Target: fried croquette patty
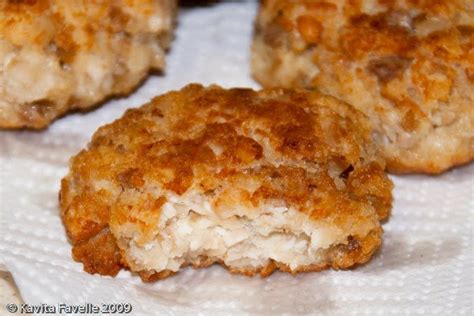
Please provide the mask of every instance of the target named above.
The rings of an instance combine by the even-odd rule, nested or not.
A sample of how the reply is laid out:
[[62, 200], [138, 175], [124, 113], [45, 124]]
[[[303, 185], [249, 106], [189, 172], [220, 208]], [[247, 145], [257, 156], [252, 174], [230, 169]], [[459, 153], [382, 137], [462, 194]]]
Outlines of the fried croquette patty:
[[91, 0], [0, 0], [0, 128], [44, 128], [56, 118], [73, 109], [83, 110], [96, 105], [110, 96], [123, 95], [134, 89], [150, 70], [162, 70], [164, 66], [164, 55], [170, 41], [176, 8], [176, 0], [109, 0], [105, 1]]
[[257, 19], [253, 47], [252, 67], [255, 78], [265, 87], [274, 86], [316, 88], [322, 92], [333, 95], [351, 104], [369, 116], [379, 145], [387, 161], [388, 170], [397, 173], [416, 172], [439, 173], [457, 165], [466, 163], [474, 159], [474, 2], [470, 0], [405, 0], [397, 1], [375, 0], [352, 1], [346, 0], [294, 0], [290, 1], [268, 0], [262, 2]]
[[361, 113], [337, 99], [315, 92], [274, 89], [258, 91], [238, 88], [226, 90], [217, 86], [204, 87], [193, 83], [182, 89], [159, 96], [140, 108], [128, 110], [122, 118], [97, 130], [87, 148], [72, 159], [69, 173], [62, 181], [60, 196], [61, 215], [72, 243], [74, 260], [83, 262], [86, 272], [114, 276], [122, 267], [137, 272], [145, 282], [167, 277], [185, 266], [204, 267], [218, 262], [236, 273], [269, 275], [276, 269], [293, 273], [331, 268], [347, 268], [367, 261], [381, 243], [382, 231], [380, 221], [387, 218], [391, 205], [392, 182], [385, 176], [383, 161], [378, 160], [366, 119]]

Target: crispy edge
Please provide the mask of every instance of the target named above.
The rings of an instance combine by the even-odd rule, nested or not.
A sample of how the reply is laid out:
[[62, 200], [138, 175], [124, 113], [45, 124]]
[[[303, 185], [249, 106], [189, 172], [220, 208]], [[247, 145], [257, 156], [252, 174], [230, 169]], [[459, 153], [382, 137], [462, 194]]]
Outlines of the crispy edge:
[[424, 173], [430, 175], [438, 175], [453, 169], [459, 167], [470, 164], [474, 159], [474, 151], [469, 155], [456, 155], [452, 156], [449, 164], [441, 164], [434, 162], [427, 163], [423, 163], [412, 165], [413, 164], [408, 165], [401, 160], [391, 159], [387, 161], [387, 171], [392, 174], [399, 174]]

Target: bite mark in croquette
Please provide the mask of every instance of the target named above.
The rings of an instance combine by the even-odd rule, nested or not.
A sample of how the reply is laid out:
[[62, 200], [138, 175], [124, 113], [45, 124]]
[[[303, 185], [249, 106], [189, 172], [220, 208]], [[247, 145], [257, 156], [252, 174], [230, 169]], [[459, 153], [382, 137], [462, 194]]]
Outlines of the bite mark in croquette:
[[70, 172], [63, 180], [60, 194], [61, 214], [73, 246], [73, 257], [83, 263], [86, 272], [114, 275], [122, 268], [128, 268], [149, 281], [169, 276], [185, 266], [204, 267], [219, 262], [232, 272], [267, 275], [276, 269], [293, 273], [319, 270], [330, 267], [340, 269], [366, 262], [380, 245], [382, 234], [380, 221], [388, 217], [391, 204], [391, 182], [384, 173], [383, 161], [378, 159], [366, 118], [350, 106], [332, 97], [315, 92], [274, 89], [255, 91], [248, 89], [224, 89], [217, 86], [204, 87], [194, 84], [158, 97], [140, 108], [130, 110], [120, 119], [99, 129], [88, 147], [72, 159]]

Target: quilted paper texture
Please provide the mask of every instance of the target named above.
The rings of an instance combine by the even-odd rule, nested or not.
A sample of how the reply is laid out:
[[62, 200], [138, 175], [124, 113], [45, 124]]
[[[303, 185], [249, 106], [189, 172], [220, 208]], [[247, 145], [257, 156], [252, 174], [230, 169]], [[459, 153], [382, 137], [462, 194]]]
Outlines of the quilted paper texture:
[[392, 215], [384, 227], [385, 233], [383, 247], [368, 264], [352, 271], [327, 271], [293, 276], [279, 272], [265, 279], [234, 276], [217, 266], [204, 270], [186, 269], [178, 275], [153, 284], [145, 284], [128, 272], [123, 272], [115, 279], [86, 274], [82, 270], [82, 265], [71, 260], [69, 245], [59, 216], [58, 193], [60, 180], [66, 173], [69, 158], [86, 145], [92, 134], [98, 127], [121, 116], [127, 108], [141, 105], [153, 96], [171, 89], [178, 89], [190, 82], [215, 83], [228, 87], [235, 86], [258, 87], [249, 74], [249, 50], [256, 2], [225, 3], [182, 11], [175, 40], [169, 55], [166, 75], [152, 77], [133, 95], [126, 99], [115, 100], [90, 113], [70, 115], [58, 121], [44, 132], [0, 132], [0, 260], [12, 273], [26, 303], [131, 303], [136, 314], [176, 314], [199, 311], [215, 314], [232, 312], [239, 313], [317, 313], [331, 315], [401, 315], [405, 314], [450, 315], [472, 315], [473, 272], [474, 165], [456, 169], [439, 177], [419, 176], [392, 177], [396, 185]]

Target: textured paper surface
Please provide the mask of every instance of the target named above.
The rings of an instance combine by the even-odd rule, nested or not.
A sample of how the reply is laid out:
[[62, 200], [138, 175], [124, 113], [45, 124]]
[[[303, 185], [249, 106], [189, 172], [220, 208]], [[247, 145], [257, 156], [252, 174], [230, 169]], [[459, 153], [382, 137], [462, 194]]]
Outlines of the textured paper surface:
[[370, 263], [351, 271], [326, 271], [295, 276], [277, 273], [265, 279], [231, 275], [218, 266], [203, 270], [186, 269], [176, 276], [153, 284], [143, 284], [138, 277], [122, 271], [116, 279], [90, 275], [82, 271], [82, 265], [71, 260], [68, 242], [60, 220], [57, 200], [60, 180], [67, 172], [68, 159], [84, 147], [92, 134], [98, 127], [121, 116], [125, 109], [142, 104], [155, 95], [171, 89], [177, 89], [190, 82], [218, 83], [224, 86], [258, 86], [249, 76], [249, 46], [256, 3], [222, 3], [217, 5], [187, 10], [181, 13], [176, 39], [169, 56], [166, 75], [152, 77], [130, 98], [109, 102], [94, 112], [67, 116], [42, 132], [0, 132], [0, 260], [12, 273], [26, 303], [132, 303], [136, 315], [158, 314], [177, 314], [200, 311], [206, 313], [314, 313], [336, 315], [401, 315], [405, 314], [450, 315], [472, 315], [473, 269], [474, 165], [457, 169], [439, 177], [417, 176], [392, 177], [396, 185], [394, 206], [391, 218], [385, 226], [384, 245]]

